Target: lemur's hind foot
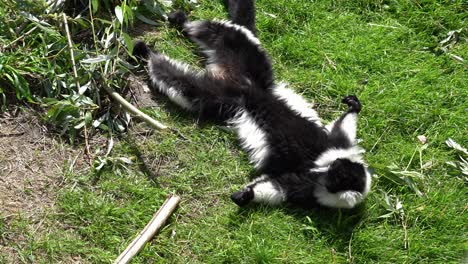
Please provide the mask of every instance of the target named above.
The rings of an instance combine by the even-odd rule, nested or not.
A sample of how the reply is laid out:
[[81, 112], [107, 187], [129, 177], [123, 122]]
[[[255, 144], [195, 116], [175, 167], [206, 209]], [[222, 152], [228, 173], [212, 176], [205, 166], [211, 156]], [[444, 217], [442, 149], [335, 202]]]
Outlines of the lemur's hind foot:
[[148, 58], [152, 52], [150, 48], [147, 46], [145, 42], [141, 41], [136, 41], [134, 44], [133, 52], [132, 55], [140, 62], [143, 60], [149, 59]]
[[361, 111], [362, 107], [362, 106], [358, 98], [354, 95], [348, 95], [342, 99], [342, 103], [348, 105], [349, 109], [348, 111], [350, 112], [354, 112], [358, 113]]
[[180, 30], [183, 29], [184, 24], [188, 21], [188, 17], [187, 17], [186, 13], [180, 10], [178, 10], [171, 12], [168, 16], [168, 22], [173, 26]]

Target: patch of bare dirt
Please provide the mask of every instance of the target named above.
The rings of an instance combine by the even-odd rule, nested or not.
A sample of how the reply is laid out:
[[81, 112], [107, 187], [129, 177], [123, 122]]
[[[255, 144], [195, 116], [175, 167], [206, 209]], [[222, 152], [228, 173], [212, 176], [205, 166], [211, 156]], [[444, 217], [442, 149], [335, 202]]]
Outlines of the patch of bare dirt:
[[130, 35], [134, 37], [151, 36], [155, 36], [159, 35], [159, 32], [155, 30], [156, 26], [141, 22], [138, 22], [134, 24], [134, 25], [129, 31]]
[[73, 148], [63, 143], [58, 138], [51, 138], [45, 126], [40, 123], [36, 117], [26, 112], [20, 112], [17, 117], [6, 113], [0, 120], [0, 206], [1, 210], [0, 215], [5, 217], [11, 214], [25, 213], [32, 214], [52, 204], [54, 195], [54, 187], [58, 186], [62, 180], [64, 171], [63, 170], [65, 161], [82, 163], [82, 151]]
[[147, 84], [147, 81], [143, 77], [139, 76], [132, 75], [128, 77], [128, 81], [129, 93], [125, 96], [130, 98], [131, 103], [138, 108], [147, 107], [153, 107], [159, 104], [154, 100], [154, 96]]
[[[80, 168], [84, 168], [83, 151], [62, 142], [59, 137], [54, 137], [40, 121], [38, 117], [27, 111], [17, 110], [0, 115], [0, 217], [7, 226], [12, 219], [26, 219], [33, 225], [26, 229], [40, 231], [45, 214], [53, 208], [57, 191], [64, 180], [65, 165]], [[12, 236], [3, 236], [0, 240], [0, 252], [9, 262], [14, 263], [17, 259], [16, 252], [10, 245], [15, 244], [21, 244], [24, 238], [20, 233]]]

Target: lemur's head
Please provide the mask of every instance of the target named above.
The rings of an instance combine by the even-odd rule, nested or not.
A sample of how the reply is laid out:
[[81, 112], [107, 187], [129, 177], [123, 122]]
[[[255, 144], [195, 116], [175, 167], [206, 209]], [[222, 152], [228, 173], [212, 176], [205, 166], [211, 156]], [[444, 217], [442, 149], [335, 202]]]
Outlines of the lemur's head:
[[356, 147], [345, 149], [330, 149], [323, 153], [315, 162], [319, 169], [313, 169], [324, 172], [323, 177], [319, 179], [319, 184], [315, 191], [315, 195], [319, 204], [330, 207], [341, 208], [352, 208], [364, 200], [370, 190], [371, 180], [371, 175], [368, 170], [362, 159], [363, 149]]

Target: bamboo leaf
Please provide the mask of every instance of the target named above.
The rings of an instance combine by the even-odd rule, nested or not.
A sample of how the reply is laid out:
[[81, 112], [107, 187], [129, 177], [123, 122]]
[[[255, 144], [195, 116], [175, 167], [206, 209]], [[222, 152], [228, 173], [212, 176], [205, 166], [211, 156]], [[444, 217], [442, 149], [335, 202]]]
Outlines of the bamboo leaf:
[[82, 122], [81, 122], [73, 127], [76, 129], [82, 129], [80, 128], [84, 127], [85, 123], [84, 121]]
[[92, 120], [92, 113], [90, 111], [86, 111], [85, 118], [85, 124], [89, 126], [91, 124]]
[[132, 39], [127, 33], [123, 32], [123, 36], [124, 42], [128, 50], [129, 54], [132, 54], [133, 50], [133, 43]]
[[160, 25], [156, 22], [146, 17], [139, 13], [136, 13], [135, 15], [139, 20], [143, 22], [151, 25], [157, 26]]
[[91, 64], [106, 61], [112, 58], [112, 56], [108, 55], [100, 55], [96, 57], [83, 60], [79, 61], [82, 63], [87, 64]]
[[94, 15], [98, 10], [99, 8], [99, 1], [97, 0], [92, 0], [91, 4], [92, 6], [92, 11]]
[[123, 15], [122, 8], [120, 6], [116, 6], [115, 9], [115, 14], [117, 18], [121, 25], [122, 23], [123, 25]]
[[467, 149], [463, 147], [452, 139], [450, 138], [448, 138], [445, 143], [449, 146], [449, 147], [461, 152], [466, 155], [468, 155], [468, 151]]

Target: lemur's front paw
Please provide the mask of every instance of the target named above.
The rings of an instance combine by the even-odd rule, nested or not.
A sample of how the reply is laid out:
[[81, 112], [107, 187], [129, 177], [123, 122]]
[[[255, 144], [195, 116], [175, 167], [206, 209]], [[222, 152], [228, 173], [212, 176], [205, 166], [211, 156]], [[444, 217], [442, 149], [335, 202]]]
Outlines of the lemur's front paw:
[[168, 22], [173, 26], [179, 29], [182, 29], [184, 24], [188, 20], [187, 16], [184, 11], [179, 10], [178, 10], [171, 12], [168, 16]]
[[238, 205], [239, 206], [244, 206], [248, 204], [254, 197], [254, 193], [252, 189], [253, 188], [248, 187], [232, 194], [231, 197], [232, 201]]
[[342, 103], [348, 105], [349, 109], [348, 111], [350, 112], [354, 112], [358, 113], [361, 111], [362, 107], [362, 106], [359, 100], [356, 96], [352, 95], [348, 95], [342, 99]]

